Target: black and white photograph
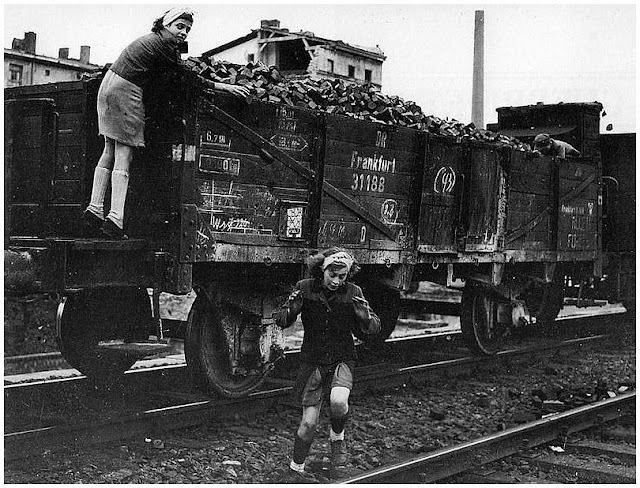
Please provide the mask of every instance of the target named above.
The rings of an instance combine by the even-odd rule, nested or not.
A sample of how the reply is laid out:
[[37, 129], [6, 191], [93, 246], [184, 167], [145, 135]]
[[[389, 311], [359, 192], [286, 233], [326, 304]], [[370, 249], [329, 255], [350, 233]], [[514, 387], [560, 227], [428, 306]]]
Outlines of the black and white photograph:
[[636, 312], [636, 2], [603, 3], [210, 3], [4, 3], [4, 483], [9, 484], [527, 484], [636, 484]]

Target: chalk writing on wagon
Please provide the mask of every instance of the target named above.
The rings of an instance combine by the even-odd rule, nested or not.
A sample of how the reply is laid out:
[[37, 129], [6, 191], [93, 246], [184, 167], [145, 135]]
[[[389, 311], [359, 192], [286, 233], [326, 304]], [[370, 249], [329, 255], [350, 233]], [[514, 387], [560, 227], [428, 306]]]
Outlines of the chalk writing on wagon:
[[276, 203], [275, 197], [267, 191], [254, 188], [250, 189], [232, 181], [199, 180], [198, 185], [201, 201], [198, 207], [200, 222], [204, 224], [198, 231], [198, 240], [207, 240], [210, 232], [222, 232], [252, 234], [273, 234], [274, 230], [265, 224], [275, 215]]

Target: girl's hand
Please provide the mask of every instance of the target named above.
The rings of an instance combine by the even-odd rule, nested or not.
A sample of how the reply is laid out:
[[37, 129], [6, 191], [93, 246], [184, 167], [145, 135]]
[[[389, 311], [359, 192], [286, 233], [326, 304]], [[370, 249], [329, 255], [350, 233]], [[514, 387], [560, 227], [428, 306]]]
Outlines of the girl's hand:
[[303, 304], [303, 299], [302, 290], [293, 290], [288, 299], [289, 316], [290, 318], [297, 317], [301, 311]]
[[354, 307], [354, 311], [357, 318], [362, 321], [370, 321], [371, 317], [370, 307], [367, 300], [362, 297], [354, 296], [352, 299]]
[[240, 85], [236, 85], [219, 83], [220, 87], [221, 85], [225, 91], [232, 94], [237, 97], [246, 99], [250, 94], [249, 90], [245, 87]]

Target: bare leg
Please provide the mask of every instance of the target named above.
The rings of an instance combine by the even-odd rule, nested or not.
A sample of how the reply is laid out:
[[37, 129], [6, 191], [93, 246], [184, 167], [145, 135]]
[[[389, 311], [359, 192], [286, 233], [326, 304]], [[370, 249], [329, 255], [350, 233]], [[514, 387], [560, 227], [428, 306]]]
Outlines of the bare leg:
[[112, 139], [105, 137], [105, 145], [101, 156], [94, 171], [93, 183], [91, 197], [87, 210], [100, 219], [104, 219], [104, 202], [105, 194], [111, 180], [111, 174], [114, 163], [114, 142]]
[[129, 175], [129, 170], [133, 155], [133, 147], [115, 141], [115, 161], [113, 170], [111, 174], [111, 183], [112, 189], [110, 213], [106, 216], [121, 229], [123, 229], [125, 203], [128, 189]]

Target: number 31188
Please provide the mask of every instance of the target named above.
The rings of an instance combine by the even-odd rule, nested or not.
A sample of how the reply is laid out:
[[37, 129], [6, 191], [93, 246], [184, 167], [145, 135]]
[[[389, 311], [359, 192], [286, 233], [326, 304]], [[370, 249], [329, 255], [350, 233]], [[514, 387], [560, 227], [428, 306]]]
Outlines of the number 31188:
[[356, 191], [361, 191], [384, 192], [385, 184], [385, 178], [382, 176], [378, 177], [377, 175], [365, 175], [361, 173], [352, 173], [353, 181], [350, 189]]

